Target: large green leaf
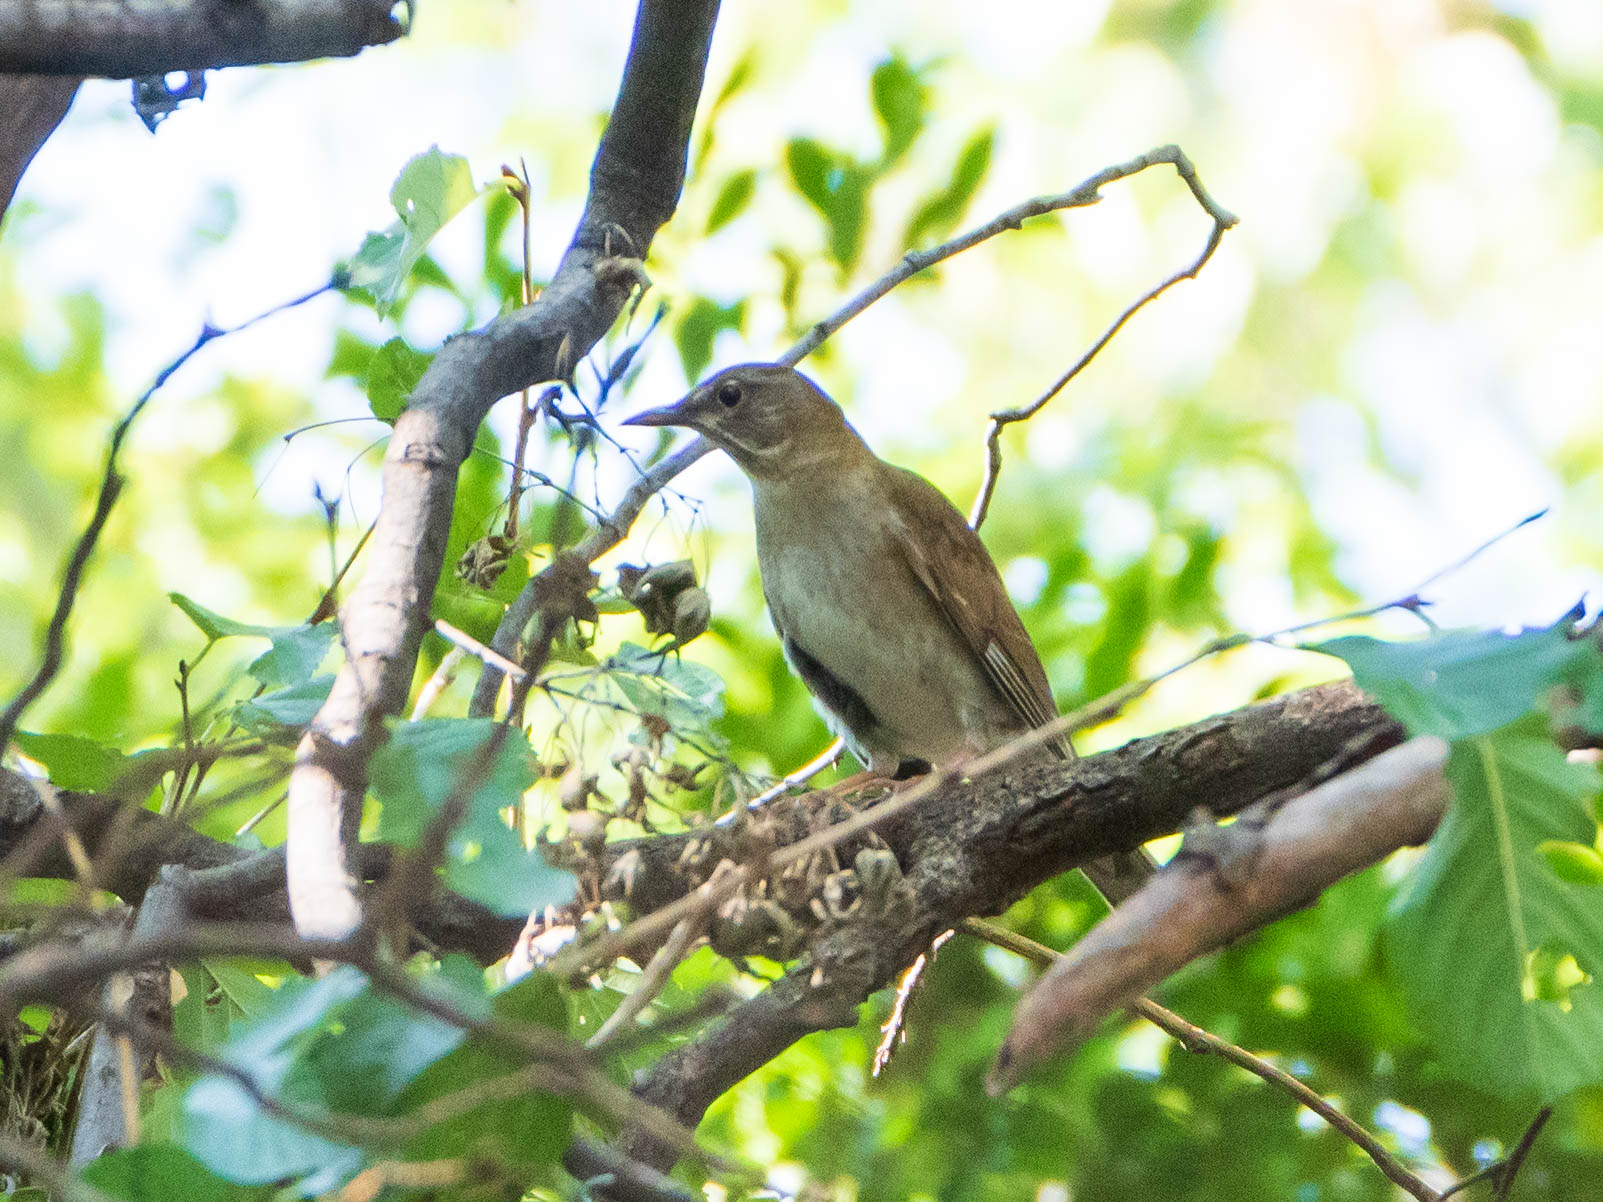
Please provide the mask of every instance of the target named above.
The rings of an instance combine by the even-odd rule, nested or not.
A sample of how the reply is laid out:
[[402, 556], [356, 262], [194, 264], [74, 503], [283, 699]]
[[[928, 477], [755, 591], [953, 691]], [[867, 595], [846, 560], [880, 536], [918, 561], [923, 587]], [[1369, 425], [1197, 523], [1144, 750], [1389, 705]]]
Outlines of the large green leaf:
[[[440, 718], [393, 725], [388, 743], [373, 757], [370, 773], [373, 794], [383, 803], [378, 837], [405, 846], [415, 845], [435, 812], [466, 789], [464, 815], [454, 828], [443, 868], [445, 880], [452, 888], [502, 914], [513, 915], [569, 900], [574, 889], [571, 875], [548, 864], [538, 852], [529, 852], [502, 818], [502, 811], [516, 803], [538, 777], [537, 760], [522, 730], [501, 729], [492, 720]], [[493, 757], [488, 748], [493, 737], [501, 739]]]
[[1351, 666], [1356, 682], [1414, 734], [1433, 734], [1452, 740], [1488, 733], [1509, 724], [1533, 709], [1549, 706], [1549, 691], [1564, 684], [1580, 693], [1584, 721], [1603, 729], [1603, 655], [1599, 651], [1595, 635], [1575, 637], [1580, 611], [1576, 609], [1550, 627], [1509, 634], [1498, 631], [1450, 630], [1413, 642], [1387, 642], [1363, 636], [1349, 636], [1314, 645], [1311, 649], [1340, 657]]
[[46, 769], [50, 782], [59, 788], [86, 791], [102, 791], [112, 788], [130, 760], [119, 751], [79, 735], [69, 734], [53, 734], [18, 731], [13, 738], [21, 751]]
[[[202, 1076], [185, 1091], [175, 1134], [181, 1145], [215, 1173], [233, 1182], [256, 1184], [302, 1179], [308, 1193], [335, 1188], [362, 1166], [361, 1151], [265, 1112], [242, 1083], [220, 1074]], [[257, 1089], [270, 1096], [280, 1094], [303, 1049], [315, 1040], [320, 1028], [336, 1019], [342, 1008], [367, 990], [367, 980], [354, 970], [342, 969], [316, 982], [292, 982], [283, 988], [264, 1017], [248, 1025], [219, 1053], [228, 1063], [249, 1074]], [[315, 1108], [322, 1102], [307, 1091], [293, 1100]]]
[[1555, 712], [1592, 726], [1603, 704], [1603, 660], [1593, 634], [1577, 635], [1578, 609], [1548, 628], [1517, 632], [1449, 631], [1404, 644], [1357, 637], [1332, 640], [1316, 648], [1348, 660], [1356, 680], [1413, 734], [1437, 734], [1453, 743], [1447, 771], [1455, 800], [1389, 918], [1388, 963], [1433, 1038], [1442, 1063], [1457, 1075], [1507, 1097], [1535, 1094], [1550, 1100], [1603, 1079], [1603, 992], [1592, 978], [1603, 969], [1603, 912], [1594, 889], [1568, 878], [1580, 857], [1563, 851], [1595, 845], [1599, 776], [1595, 766], [1569, 762], [1551, 734]]
[[[475, 1084], [503, 1079], [522, 1066], [500, 1037], [474, 1033], [466, 1042], [418, 1076], [401, 1098], [397, 1107], [404, 1112], [453, 1094], [464, 1101], [452, 1115], [430, 1126], [406, 1147], [407, 1158], [418, 1160], [476, 1155], [513, 1173], [548, 1175], [571, 1141], [571, 1108], [565, 1100], [524, 1087], [508, 1094], [485, 1089], [477, 1106], [471, 1103]], [[492, 997], [493, 1014], [503, 1022], [526, 1028], [537, 1026], [566, 1031], [567, 1011], [554, 979], [537, 972]]]
[[256, 637], [269, 639], [273, 646], [249, 665], [248, 672], [260, 683], [270, 689], [304, 685], [312, 679], [336, 638], [337, 626], [332, 621], [313, 625], [272, 626], [243, 623], [219, 615], [180, 593], [172, 592], [168, 594], [172, 603], [188, 616], [210, 641], [233, 637]]
[[1583, 1085], [1603, 1081], [1603, 990], [1590, 978], [1603, 970], [1603, 908], [1595, 891], [1562, 880], [1545, 863], [1537, 847], [1545, 840], [1590, 840], [1595, 831], [1588, 809], [1600, 786], [1595, 767], [1569, 763], [1547, 735], [1542, 716], [1533, 716], [1499, 731], [1455, 744], [1447, 769], [1455, 798], [1424, 859], [1401, 895], [1388, 924], [1388, 962], [1433, 1038], [1444, 1063], [1457, 1076], [1506, 1096], [1535, 1092], [1550, 1101]]
[[269, 1186], [243, 1186], [218, 1176], [183, 1148], [171, 1144], [153, 1143], [133, 1147], [113, 1149], [84, 1167], [82, 1177], [84, 1181], [110, 1197], [132, 1202], [253, 1202], [270, 1198], [275, 1191]]
[[638, 713], [660, 715], [674, 730], [703, 729], [723, 712], [724, 681], [709, 668], [671, 653], [655, 652], [632, 642], [625, 642], [603, 665], [614, 683]]
[[480, 193], [465, 157], [444, 153], [435, 147], [411, 159], [401, 171], [389, 196], [400, 220], [386, 230], [369, 234], [349, 266], [349, 284], [372, 294], [381, 317], [395, 304], [406, 278], [438, 231]]

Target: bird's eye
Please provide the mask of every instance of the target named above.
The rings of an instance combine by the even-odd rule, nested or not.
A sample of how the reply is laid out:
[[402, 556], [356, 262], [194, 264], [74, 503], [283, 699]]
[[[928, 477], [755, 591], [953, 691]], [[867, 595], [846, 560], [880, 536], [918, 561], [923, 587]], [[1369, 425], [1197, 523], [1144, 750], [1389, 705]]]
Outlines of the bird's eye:
[[727, 408], [732, 408], [738, 404], [742, 396], [741, 386], [736, 382], [730, 381], [722, 384], [715, 393], [719, 402]]

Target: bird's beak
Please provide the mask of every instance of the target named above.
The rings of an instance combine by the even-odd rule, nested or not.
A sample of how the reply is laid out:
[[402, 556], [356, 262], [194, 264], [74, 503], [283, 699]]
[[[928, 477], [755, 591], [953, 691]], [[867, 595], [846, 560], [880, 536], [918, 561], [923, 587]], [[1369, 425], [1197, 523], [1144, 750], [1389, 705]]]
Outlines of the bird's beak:
[[629, 426], [666, 427], [679, 426], [690, 427], [694, 424], [691, 415], [691, 398], [687, 397], [672, 405], [645, 411], [627, 419], [620, 424]]

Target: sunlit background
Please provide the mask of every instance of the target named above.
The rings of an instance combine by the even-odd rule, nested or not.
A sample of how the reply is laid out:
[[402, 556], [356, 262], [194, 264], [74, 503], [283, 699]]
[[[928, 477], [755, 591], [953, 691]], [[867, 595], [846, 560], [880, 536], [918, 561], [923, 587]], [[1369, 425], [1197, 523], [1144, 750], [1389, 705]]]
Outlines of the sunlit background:
[[[1005, 470], [986, 532], [1065, 704], [1180, 660], [1218, 633], [1271, 631], [1397, 596], [1539, 509], [1550, 511], [1427, 590], [1443, 626], [1549, 622], [1598, 584], [1603, 539], [1603, 8], [1593, 0], [1105, 3], [727, 3], [715, 38], [702, 116], [734, 76], [738, 84], [696, 137], [682, 207], [651, 253], [652, 290], [613, 351], [642, 333], [659, 300], [669, 309], [624, 397], [611, 399], [603, 422], [677, 396], [692, 373], [772, 355], [898, 258], [911, 213], [946, 185], [962, 148], [994, 130], [992, 158], [955, 231], [1167, 141], [1182, 145], [1214, 196], [1242, 219], [1204, 271], [1147, 307], [1043, 414], [1004, 438]], [[205, 96], [148, 134], [129, 108], [126, 83], [90, 82], [26, 176], [0, 239], [0, 629], [8, 647], [36, 646], [67, 548], [89, 510], [109, 424], [208, 321], [227, 326], [315, 286], [393, 215], [386, 194], [403, 162], [432, 145], [467, 156], [481, 182], [525, 163], [534, 187], [533, 274], [551, 273], [581, 208], [588, 168], [628, 41], [632, 4], [424, 0], [413, 38], [342, 62], [213, 73]], [[483, 282], [485, 206], [462, 215], [432, 247], [448, 287], [421, 283], [396, 323], [332, 295], [206, 349], [161, 392], [137, 429], [124, 465], [131, 483], [88, 580], [65, 673], [29, 723], [135, 744], [171, 734], [171, 676], [198, 636], [164, 596], [175, 589], [232, 618], [286, 624], [304, 619], [328, 581], [330, 555], [314, 487], [341, 500], [340, 555], [376, 513], [382, 424], [307, 425], [369, 413], [339, 350], [397, 334], [421, 348], [493, 316], [502, 298]], [[1034, 399], [1139, 294], [1198, 255], [1210, 225], [1171, 170], [1109, 186], [1104, 201], [987, 242], [866, 312], [807, 365], [881, 454], [926, 473], [965, 511], [979, 484], [986, 414]], [[726, 676], [736, 749], [747, 764], [788, 770], [823, 740], [761, 620], [745, 488], [732, 464], [713, 456], [676, 483], [686, 496], [653, 508], [619, 558], [692, 556], [709, 579], [718, 625], [689, 651]], [[856, 265], [846, 272], [827, 256], [828, 229], [787, 173], [785, 145], [803, 135], [864, 164], [881, 154], [869, 77], [893, 55], [921, 71], [932, 107], [921, 137], [874, 186]], [[1278, 684], [1332, 674], [1328, 660], [1256, 646], [1180, 677], [1103, 741], [1234, 706]], [[790, 1090], [840, 1093], [884, 1121], [884, 1104], [811, 1045], [791, 1064]], [[751, 203], [708, 235], [709, 217], [733, 176], [751, 170]], [[581, 491], [606, 506], [627, 486], [629, 468], [612, 455]], [[1429, 1141], [1416, 1113], [1387, 1102], [1397, 1140]], [[1117, 1054], [1131, 1072], [1157, 1071], [1160, 1050], [1134, 1042]], [[563, 478], [573, 452], [553, 437], [535, 463]], [[725, 1109], [759, 1131], [760, 1098], [741, 1093]], [[512, 221], [493, 249], [515, 264], [520, 232]], [[743, 1150], [762, 1158], [791, 1146], [769, 1133]], [[619, 436], [642, 456], [657, 447], [647, 430]], [[31, 665], [15, 657], [0, 676], [5, 694]], [[508, 446], [515, 401], [493, 419]]]

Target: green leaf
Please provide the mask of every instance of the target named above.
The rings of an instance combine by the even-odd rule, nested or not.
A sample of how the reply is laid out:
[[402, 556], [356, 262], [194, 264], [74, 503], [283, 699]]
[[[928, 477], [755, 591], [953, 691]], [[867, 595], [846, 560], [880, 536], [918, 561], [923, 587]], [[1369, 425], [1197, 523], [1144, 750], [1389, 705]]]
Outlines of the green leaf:
[[[373, 757], [370, 772], [372, 791], [382, 804], [378, 837], [407, 846], [415, 845], [435, 813], [450, 800], [463, 802], [463, 816], [454, 827], [444, 867], [445, 880], [450, 887], [504, 915], [516, 915], [569, 900], [575, 887], [571, 875], [548, 864], [540, 854], [528, 851], [502, 818], [502, 810], [516, 804], [537, 777], [537, 760], [523, 732], [502, 727], [490, 720], [441, 718], [392, 725], [390, 741]], [[486, 748], [499, 729], [501, 744], [492, 760]]]
[[1548, 840], [1538, 845], [1537, 850], [1560, 880], [1573, 884], [1590, 886], [1603, 885], [1603, 857], [1594, 846], [1581, 843], [1556, 840]]
[[[1455, 800], [1388, 921], [1388, 962], [1448, 1070], [1468, 1082], [1510, 1099], [1535, 1093], [1548, 1101], [1603, 1078], [1603, 990], [1584, 980], [1603, 966], [1603, 910], [1590, 893], [1556, 877], [1537, 850], [1542, 843], [1579, 843], [1595, 834], [1588, 808], [1600, 785], [1596, 767], [1569, 763], [1548, 736], [1544, 717], [1535, 714], [1502, 730], [1467, 738], [1455, 745], [1447, 769]], [[1459, 707], [1459, 718], [1475, 717]]]
[[[219, 1073], [202, 1077], [186, 1090], [177, 1127], [182, 1145], [225, 1179], [247, 1183], [300, 1181], [303, 1192], [323, 1192], [339, 1186], [362, 1166], [365, 1150], [317, 1129], [316, 1117], [329, 1113], [363, 1116], [393, 1115], [401, 1096], [421, 1074], [459, 1048], [467, 1037], [465, 1029], [372, 987], [360, 972], [342, 967], [319, 982], [294, 980], [268, 997], [257, 1019], [244, 1023], [218, 1056], [251, 1079], [256, 1089], [314, 1122], [296, 1124], [266, 1111], [237, 1079]], [[433, 994], [474, 1021], [490, 1013], [477, 967], [448, 962], [445, 971], [413, 981], [421, 992]]]
[[279, 991], [259, 979], [259, 974], [268, 974], [284, 979], [292, 979], [293, 971], [287, 963], [266, 962], [239, 958], [205, 957], [199, 962], [209, 972], [227, 1001], [247, 1020], [254, 1020], [263, 1016], [269, 1011]]
[[1108, 597], [1107, 611], [1108, 617], [1100, 638], [1087, 656], [1085, 672], [1085, 688], [1088, 696], [1099, 696], [1127, 682], [1133, 677], [1135, 658], [1145, 640], [1151, 625], [1151, 564], [1143, 558], [1126, 568], [1106, 586]]
[[926, 199], [915, 212], [904, 235], [903, 244], [908, 249], [918, 248], [944, 237], [963, 216], [984, 178], [989, 166], [994, 144], [994, 130], [987, 128], [973, 135], [960, 152], [947, 183], [943, 188]]
[[132, 1147], [112, 1149], [83, 1168], [81, 1178], [107, 1196], [129, 1202], [240, 1202], [270, 1198], [274, 1188], [241, 1186], [218, 1176], [183, 1148], [171, 1144], [153, 1143]]
[[[546, 1171], [560, 1159], [571, 1138], [571, 1108], [565, 1100], [524, 1087], [510, 1092], [485, 1089], [482, 1104], [431, 1125], [406, 1147], [407, 1159], [419, 1160], [476, 1155], [510, 1170]], [[471, 1096], [474, 1084], [501, 1081], [520, 1067], [500, 1037], [473, 1033], [464, 1044], [419, 1075], [400, 1100], [397, 1108], [404, 1114], [448, 1094]], [[527, 1029], [535, 1024], [559, 1031], [567, 1030], [567, 1012], [556, 984], [546, 973], [536, 972], [492, 997], [493, 1013], [498, 1020]]]
[[349, 286], [370, 292], [381, 317], [395, 304], [406, 278], [438, 231], [480, 193], [465, 157], [443, 153], [436, 146], [410, 160], [402, 170], [389, 195], [400, 220], [385, 231], [369, 234], [349, 266]]
[[922, 131], [926, 120], [928, 107], [928, 91], [921, 74], [902, 58], [893, 57], [878, 64], [873, 71], [870, 90], [874, 108], [882, 127], [884, 139], [883, 164], [887, 167], [897, 161], [910, 147]]
[[1593, 639], [1571, 637], [1582, 614], [1577, 608], [1550, 627], [1507, 634], [1497, 631], [1446, 631], [1413, 642], [1386, 642], [1364, 636], [1348, 636], [1309, 647], [1342, 658], [1352, 667], [1355, 681], [1413, 734], [1429, 733], [1453, 740], [1489, 733], [1552, 701], [1551, 691], [1562, 685], [1580, 694], [1582, 720], [1603, 727], [1603, 655]]
[[271, 628], [268, 635], [273, 642], [273, 647], [250, 664], [247, 670], [259, 683], [270, 688], [305, 684], [315, 674], [338, 635], [337, 622], [327, 621], [314, 626]]
[[246, 624], [222, 617], [181, 594], [169, 593], [170, 600], [196, 624], [210, 642], [229, 637], [265, 637], [273, 643], [272, 648], [253, 661], [247, 670], [260, 683], [269, 687], [306, 685], [322, 662], [337, 635], [337, 624], [330, 622], [315, 625], [273, 626]]
[[122, 773], [129, 759], [120, 752], [79, 735], [38, 733], [19, 731], [13, 736], [19, 749], [46, 769], [49, 781], [58, 788], [93, 792], [111, 789]]
[[626, 641], [604, 666], [611, 679], [638, 713], [660, 715], [672, 727], [705, 729], [709, 722], [723, 714], [724, 681], [711, 669], [673, 654], [660, 653]]
[[372, 412], [382, 421], [392, 424], [405, 407], [409, 398], [434, 358], [433, 354], [416, 350], [399, 337], [389, 340], [374, 352], [367, 376], [366, 390]]
[[786, 163], [797, 190], [824, 216], [829, 232], [829, 252], [843, 271], [850, 272], [860, 253], [866, 218], [867, 193], [873, 179], [873, 174], [847, 156], [830, 150], [814, 139], [796, 138], [787, 144]]
[[755, 193], [756, 171], [748, 169], [735, 173], [724, 182], [712, 206], [704, 232], [710, 235], [744, 211]]
[[240, 703], [234, 710], [234, 720], [246, 730], [268, 735], [284, 728], [299, 729], [311, 721], [326, 700], [335, 678], [332, 674], [322, 674], [310, 678], [298, 684], [266, 692], [260, 696]]
[[[362, 1152], [266, 1113], [240, 1082], [216, 1073], [199, 1078], [185, 1090], [176, 1126], [177, 1141], [216, 1174], [236, 1183], [255, 1184], [303, 1180], [307, 1192], [324, 1192], [339, 1186], [362, 1166]], [[316, 1038], [318, 1028], [335, 1020], [343, 1006], [367, 990], [366, 979], [353, 969], [343, 968], [318, 981], [294, 981], [283, 987], [266, 1016], [244, 1028], [218, 1055], [250, 1076], [256, 1087], [268, 1096], [279, 1096], [303, 1049]], [[319, 1104], [314, 1098], [296, 1098], [296, 1102]]]
[[728, 306], [721, 306], [705, 297], [697, 297], [687, 309], [675, 328], [674, 336], [686, 378], [692, 381], [698, 380], [712, 358], [715, 339], [718, 333], [725, 330], [739, 331], [744, 321], [746, 307], [744, 299]]
[[225, 637], [240, 636], [270, 637], [276, 628], [242, 623], [225, 618], [202, 606], [180, 593], [170, 592], [168, 596], [172, 603], [188, 616], [209, 640], [214, 641]]

